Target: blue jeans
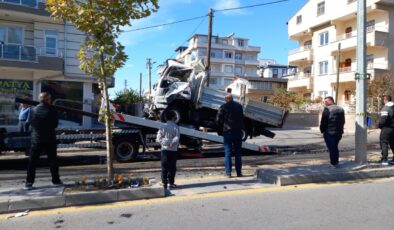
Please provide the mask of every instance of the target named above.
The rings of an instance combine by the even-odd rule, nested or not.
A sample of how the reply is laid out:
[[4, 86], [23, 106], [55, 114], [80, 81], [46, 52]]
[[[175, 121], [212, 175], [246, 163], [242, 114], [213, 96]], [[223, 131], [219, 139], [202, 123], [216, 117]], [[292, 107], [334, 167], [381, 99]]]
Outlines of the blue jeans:
[[242, 145], [242, 134], [241, 130], [237, 131], [230, 130], [228, 131], [223, 132], [224, 143], [225, 157], [225, 171], [227, 175], [231, 175], [232, 167], [232, 162], [231, 155], [232, 151], [234, 151], [235, 157], [235, 166], [237, 175], [241, 175], [242, 173], [242, 159], [241, 155], [242, 153], [241, 149]]
[[324, 135], [324, 139], [329, 152], [330, 158], [330, 163], [333, 165], [337, 165], [339, 161], [339, 153], [338, 144], [342, 137], [342, 134], [336, 134], [332, 135], [332, 134], [325, 133]]

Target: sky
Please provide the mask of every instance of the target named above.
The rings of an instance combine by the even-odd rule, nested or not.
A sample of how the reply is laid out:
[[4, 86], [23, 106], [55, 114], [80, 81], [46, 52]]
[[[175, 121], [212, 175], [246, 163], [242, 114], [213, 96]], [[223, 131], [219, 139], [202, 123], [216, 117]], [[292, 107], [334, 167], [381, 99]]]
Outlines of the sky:
[[[152, 67], [152, 85], [158, 80], [157, 66], [164, 63], [166, 59], [176, 57], [175, 49], [180, 46], [188, 46], [187, 40], [194, 34], [208, 34], [208, 17], [171, 25], [136, 31], [123, 32], [118, 39], [125, 48], [128, 59], [125, 65], [115, 73], [115, 87], [109, 90], [111, 98], [115, 97], [116, 93], [126, 88], [132, 88], [139, 91], [139, 85], [140, 73], [142, 73], [142, 89], [148, 91], [148, 70], [146, 66], [146, 58], [151, 58], [154, 63]], [[232, 33], [237, 37], [248, 38], [250, 46], [259, 46], [261, 50], [258, 59], [274, 59], [280, 64], [287, 64], [287, 57], [288, 51], [297, 47], [297, 42], [288, 39], [287, 22], [308, 0], [290, 0], [283, 2], [238, 10], [215, 12], [213, 20], [213, 35], [226, 36]], [[131, 21], [132, 26], [124, 28], [126, 31], [134, 29], [158, 25], [206, 15], [210, 7], [215, 10], [233, 8], [273, 2], [278, 0], [159, 0], [159, 9], [149, 17]]]

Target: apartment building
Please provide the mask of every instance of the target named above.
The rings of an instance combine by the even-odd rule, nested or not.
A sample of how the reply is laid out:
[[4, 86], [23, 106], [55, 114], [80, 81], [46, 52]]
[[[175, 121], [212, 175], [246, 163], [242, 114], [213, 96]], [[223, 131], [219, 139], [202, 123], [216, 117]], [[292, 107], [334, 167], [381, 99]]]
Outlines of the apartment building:
[[[1, 44], [0, 55], [0, 128], [7, 128], [7, 130], [15, 130], [18, 123], [18, 106], [14, 102], [15, 96], [26, 96], [36, 100], [42, 90], [50, 91], [56, 104], [95, 112], [96, 105], [97, 85], [94, 78], [86, 75], [80, 70], [77, 55], [80, 45], [85, 36], [72, 25], [60, 20], [56, 21], [50, 18], [50, 14], [45, 10], [45, 0], [0, 0], [0, 40]], [[89, 118], [78, 115], [60, 113], [60, 125], [67, 126], [90, 128], [94, 122]]]
[[[305, 97], [313, 99], [318, 97], [333, 96], [338, 89], [338, 104], [346, 107], [355, 102], [354, 94], [356, 87], [355, 77], [357, 62], [356, 48], [357, 44], [357, 0], [309, 0], [288, 22], [288, 33], [290, 39], [298, 42], [299, 48], [289, 51], [288, 58], [289, 65], [297, 66], [298, 72], [288, 77], [288, 90], [296, 92]], [[394, 72], [394, 0], [367, 0], [367, 67], [372, 79]], [[341, 44], [339, 64], [339, 87], [336, 88], [338, 45]]]
[[263, 78], [278, 78], [280, 79], [287, 76], [295, 73], [297, 69], [297, 67], [295, 66], [291, 66], [287, 65], [279, 64], [273, 59], [260, 59], [259, 62], [260, 63], [258, 67], [258, 75]]
[[[211, 50], [211, 63], [210, 80], [209, 85], [211, 87], [223, 89], [233, 81], [237, 77], [259, 77], [257, 73], [257, 68], [259, 64], [257, 57], [260, 52], [260, 47], [252, 46], [249, 45], [249, 39], [237, 37], [233, 34], [226, 37], [214, 36], [212, 37]], [[188, 47], [178, 47], [177, 52], [179, 52], [176, 59], [190, 66], [191, 66], [196, 62], [200, 60], [206, 60], [207, 55], [208, 37], [207, 35], [199, 34], [195, 34], [190, 38]]]

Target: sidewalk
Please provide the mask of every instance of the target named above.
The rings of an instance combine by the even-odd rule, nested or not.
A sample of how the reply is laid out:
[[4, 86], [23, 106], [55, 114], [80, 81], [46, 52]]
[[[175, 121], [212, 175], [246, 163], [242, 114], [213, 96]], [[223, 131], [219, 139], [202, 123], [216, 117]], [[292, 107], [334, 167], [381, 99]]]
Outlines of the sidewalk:
[[[313, 160], [301, 160], [295, 156], [284, 156], [281, 162], [256, 166], [250, 165], [245, 165], [243, 169], [244, 177], [236, 177], [230, 178], [224, 177], [224, 167], [205, 167], [198, 166], [195, 170], [188, 168], [178, 170], [176, 181], [178, 188], [167, 195], [182, 196], [188, 196], [199, 194], [213, 193], [227, 191], [241, 190], [311, 183], [319, 183], [388, 177], [394, 177], [394, 166], [381, 166], [376, 163], [370, 163], [366, 166], [360, 168], [353, 160], [353, 156], [346, 156], [341, 158], [341, 167], [337, 169], [330, 168], [328, 162], [328, 156], [321, 155], [317, 155]], [[21, 183], [14, 180], [5, 179], [1, 181], [0, 194], [0, 213], [14, 212], [39, 209], [49, 209], [51, 208], [114, 202], [128, 200], [147, 199], [165, 197], [166, 194], [160, 183], [156, 183], [150, 187], [143, 187], [106, 191], [87, 192], [69, 193], [65, 192], [63, 187], [54, 187], [48, 180], [38, 180], [34, 185], [36, 189], [28, 191], [24, 190]], [[142, 174], [151, 177], [155, 177], [158, 182], [160, 175], [160, 171], [153, 171]], [[368, 155], [371, 162], [376, 161], [380, 155], [376, 152]], [[74, 184], [76, 177], [72, 178], [63, 178], [64, 182], [69, 185]]]

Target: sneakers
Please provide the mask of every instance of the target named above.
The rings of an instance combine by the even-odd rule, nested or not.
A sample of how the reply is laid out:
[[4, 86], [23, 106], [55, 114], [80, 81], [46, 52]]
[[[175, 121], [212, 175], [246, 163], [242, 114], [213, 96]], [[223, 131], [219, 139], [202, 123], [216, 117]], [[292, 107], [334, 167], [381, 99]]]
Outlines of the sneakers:
[[329, 168], [332, 169], [338, 169], [340, 167], [339, 164], [335, 164], [337, 165], [330, 165]]
[[60, 180], [56, 182], [52, 182], [52, 184], [56, 187], [60, 187], [64, 186], [64, 183]]
[[243, 174], [237, 174], [237, 177], [243, 177]]
[[175, 184], [170, 184], [169, 187], [169, 189], [175, 189], [179, 187]]
[[383, 166], [388, 166], [389, 164], [388, 160], [386, 159], [382, 159], [378, 162]]
[[32, 190], [33, 188], [33, 183], [25, 183], [24, 190]]

